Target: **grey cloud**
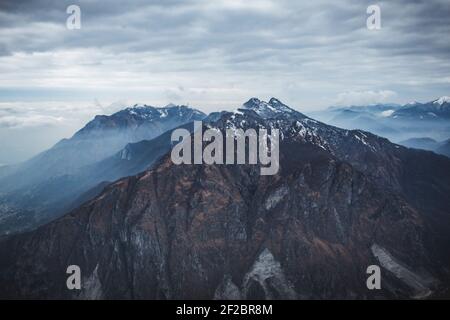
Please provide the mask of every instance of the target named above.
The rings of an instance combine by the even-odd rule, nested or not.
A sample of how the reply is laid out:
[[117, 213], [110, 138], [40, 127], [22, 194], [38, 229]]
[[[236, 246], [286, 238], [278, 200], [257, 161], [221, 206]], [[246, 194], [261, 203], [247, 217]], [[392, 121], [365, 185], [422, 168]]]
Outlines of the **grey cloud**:
[[[13, 56], [18, 53], [51, 53], [66, 50], [88, 52], [76, 63], [82, 70], [94, 73], [98, 82], [110, 82], [113, 76], [121, 75], [115, 81], [126, 81], [131, 89], [136, 90], [135, 80], [141, 79], [141, 85], [157, 88], [160, 97], [180, 100], [198, 98], [198, 90], [176, 90], [177, 86], [203, 87], [203, 92], [212, 86], [211, 72], [221, 77], [215, 78], [217, 87], [227, 86], [232, 82], [242, 86], [242, 94], [254, 95], [263, 92], [277, 92], [292, 98], [296, 103], [307, 104], [316, 102], [312, 95], [327, 89], [330, 103], [340, 92], [352, 91], [389, 90], [399, 91], [394, 87], [418, 81], [426, 85], [436, 78], [447, 79], [450, 73], [450, 44], [447, 40], [450, 29], [448, 14], [450, 6], [448, 1], [381, 1], [382, 17], [382, 30], [373, 32], [366, 29], [366, 9], [373, 1], [307, 1], [206, 1], [109, 1], [1, 1], [0, 9], [0, 57]], [[70, 31], [65, 28], [65, 7], [74, 3], [80, 5], [82, 12], [82, 30]], [[52, 75], [62, 71], [70, 62], [49, 60], [42, 61], [42, 72], [53, 71]], [[410, 100], [399, 92], [396, 98]], [[7, 68], [0, 58], [0, 69]], [[235, 89], [228, 87], [231, 94]], [[151, 85], [144, 81], [154, 81]]]
[[58, 117], [39, 115], [26, 115], [14, 116], [11, 115], [7, 116], [0, 116], [0, 127], [7, 128], [19, 128], [36, 127], [54, 125], [60, 124], [64, 120], [62, 117]]
[[[370, 2], [364, 1], [358, 3], [346, 2], [318, 1], [315, 5], [301, 3], [294, 1], [274, 1], [277, 10], [259, 11], [250, 8], [237, 10], [226, 10], [210, 1], [132, 1], [125, 4], [120, 1], [111, 1], [106, 4], [101, 2], [83, 1], [78, 2], [82, 9], [83, 30], [72, 32], [63, 29], [66, 16], [65, 9], [72, 1], [27, 1], [23, 2], [5, 1], [0, 10], [13, 15], [19, 27], [34, 22], [54, 24], [61, 29], [53, 30], [57, 35], [43, 34], [48, 40], [39, 41], [31, 38], [29, 44], [12, 42], [19, 50], [32, 51], [50, 50], [62, 47], [97, 46], [124, 51], [153, 51], [170, 50], [175, 53], [190, 53], [211, 48], [221, 49], [225, 53], [232, 54], [240, 50], [279, 49], [301, 49], [307, 47], [330, 47], [336, 44], [334, 40], [340, 35], [346, 34], [344, 41], [359, 41], [353, 31], [365, 28], [365, 9]], [[405, 34], [413, 32], [420, 34], [419, 28], [443, 32], [448, 31], [449, 24], [445, 22], [445, 3], [440, 1], [428, 1], [411, 4], [404, 2], [393, 5], [392, 2], [381, 3], [383, 21], [387, 28], [392, 24]], [[378, 40], [376, 44], [380, 49], [391, 48], [401, 53], [400, 47], [410, 48], [413, 43], [392, 42], [388, 40], [394, 38], [398, 41], [398, 37], [388, 36]], [[435, 47], [438, 51], [448, 49], [446, 45], [428, 41], [427, 46], [431, 52]], [[35, 27], [45, 32], [46, 26]], [[317, 40], [324, 36], [326, 43]], [[404, 21], [399, 26], [396, 21]]]

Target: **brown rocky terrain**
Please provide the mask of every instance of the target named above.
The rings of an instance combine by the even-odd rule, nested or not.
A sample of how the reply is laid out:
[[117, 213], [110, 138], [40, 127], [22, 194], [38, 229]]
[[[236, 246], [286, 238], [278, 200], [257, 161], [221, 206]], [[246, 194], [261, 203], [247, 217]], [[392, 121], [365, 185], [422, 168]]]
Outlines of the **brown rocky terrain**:
[[[450, 207], [447, 195], [450, 190], [450, 159], [430, 152], [407, 149], [365, 132], [343, 130], [314, 121], [272, 99], [269, 104], [277, 113], [260, 112], [265, 106], [263, 102], [251, 100], [240, 113], [226, 113], [211, 125], [222, 129], [232, 127], [255, 127], [280, 128], [283, 133], [280, 148], [280, 171], [275, 176], [261, 176], [257, 165], [174, 165], [167, 154], [152, 169], [111, 184], [98, 196], [65, 216], [34, 231], [6, 238], [0, 242], [0, 296], [4, 298], [159, 299], [224, 299], [425, 298], [443, 293], [450, 285], [449, 259]], [[80, 292], [66, 289], [66, 267], [73, 264], [80, 265], [84, 283]], [[382, 272], [382, 290], [368, 290], [366, 286], [366, 268], [373, 264], [380, 265]]]

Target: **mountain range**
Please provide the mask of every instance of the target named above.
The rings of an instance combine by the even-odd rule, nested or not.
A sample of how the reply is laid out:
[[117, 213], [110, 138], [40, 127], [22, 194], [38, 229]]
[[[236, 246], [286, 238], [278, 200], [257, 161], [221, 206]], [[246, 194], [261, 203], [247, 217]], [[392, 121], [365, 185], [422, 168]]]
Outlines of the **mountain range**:
[[428, 150], [433, 151], [436, 153], [444, 155], [450, 158], [450, 139], [443, 141], [439, 142], [431, 138], [412, 138], [399, 142], [399, 144], [412, 148]]
[[97, 116], [69, 139], [64, 139], [48, 150], [19, 165], [5, 168], [0, 176], [0, 233], [11, 233], [28, 229], [55, 218], [81, 203], [75, 200], [96, 189], [100, 190], [98, 186], [125, 176], [133, 175], [147, 168], [161, 155], [169, 149], [170, 145], [161, 147], [161, 135], [168, 130], [196, 120], [202, 120], [206, 115], [198, 110], [183, 106], [172, 105], [161, 108], [136, 105], [108, 116]]
[[357, 106], [331, 107], [326, 110], [311, 113], [312, 116], [327, 123], [348, 129], [359, 129], [368, 131], [387, 138], [394, 142], [402, 144], [402, 142], [410, 139], [423, 138], [429, 138], [441, 142], [446, 141], [450, 136], [450, 97], [444, 96], [432, 101], [424, 103], [416, 102], [412, 102], [405, 105], [391, 104], [377, 104], [365, 106]]
[[[432, 152], [404, 147], [367, 131], [343, 129], [315, 120], [273, 98], [266, 102], [253, 97], [235, 111], [214, 113], [208, 116], [195, 112], [203, 121], [203, 130], [214, 128], [223, 132], [227, 129], [278, 129], [280, 133], [280, 171], [274, 176], [260, 176], [259, 165], [174, 165], [170, 157], [170, 130], [183, 124], [179, 123], [158, 137], [122, 148], [105, 168], [116, 168], [111, 163], [119, 159], [138, 159], [146, 166], [132, 165], [138, 173], [101, 186], [100, 193], [88, 191], [93, 196], [70, 212], [31, 231], [5, 237], [0, 242], [0, 298], [124, 299], [225, 299], [424, 298], [448, 296], [450, 283], [450, 200], [450, 159]], [[71, 291], [66, 288], [67, 265], [79, 265], [82, 271], [82, 290]], [[382, 268], [382, 290], [370, 290], [366, 287], [367, 267], [376, 264]]]

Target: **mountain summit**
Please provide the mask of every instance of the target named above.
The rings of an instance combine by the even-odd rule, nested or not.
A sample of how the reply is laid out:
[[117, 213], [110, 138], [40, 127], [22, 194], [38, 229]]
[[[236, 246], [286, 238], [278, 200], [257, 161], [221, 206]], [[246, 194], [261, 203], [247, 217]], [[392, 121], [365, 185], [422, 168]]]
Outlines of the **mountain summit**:
[[171, 104], [165, 107], [156, 107], [145, 105], [136, 105], [117, 112], [109, 116], [103, 115], [97, 116], [84, 127], [75, 134], [73, 138], [89, 138], [99, 136], [105, 136], [110, 135], [110, 130], [118, 131], [119, 134], [130, 136], [128, 142], [134, 142], [146, 139], [150, 139], [173, 127], [174, 123], [177, 125], [191, 121], [203, 119], [206, 115], [200, 111], [183, 105], [179, 106]]
[[433, 102], [433, 103], [441, 105], [445, 103], [450, 103], [450, 96], [443, 96], [439, 98], [434, 101]]
[[429, 119], [434, 120], [443, 120], [447, 121], [450, 120], [450, 97], [446, 96], [442, 96], [436, 100], [424, 103], [416, 103], [412, 105], [406, 105], [396, 110], [392, 115], [393, 118], [401, 118], [414, 119], [425, 120]]
[[263, 117], [272, 117], [277, 115], [277, 114], [298, 112], [284, 104], [276, 98], [271, 98], [268, 103], [257, 98], [252, 98], [244, 103], [241, 109], [247, 110], [251, 110]]

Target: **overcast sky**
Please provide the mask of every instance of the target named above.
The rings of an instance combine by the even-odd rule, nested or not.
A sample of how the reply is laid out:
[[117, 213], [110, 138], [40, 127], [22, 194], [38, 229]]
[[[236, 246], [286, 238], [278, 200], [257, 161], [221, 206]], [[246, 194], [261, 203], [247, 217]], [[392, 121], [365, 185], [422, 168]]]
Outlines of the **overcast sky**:
[[[187, 104], [208, 112], [219, 109], [233, 109], [254, 96], [264, 99], [274, 96], [298, 110], [313, 110], [339, 104], [366, 104], [380, 102], [406, 103], [412, 100], [429, 101], [443, 95], [450, 95], [450, 0], [416, 1], [356, 1], [238, 0], [82, 1], [15, 1], [1, 0], [0, 5], [0, 140], [14, 132], [28, 140], [26, 132], [46, 127], [45, 144], [50, 145], [64, 136], [69, 136], [93, 115], [99, 113], [110, 113], [126, 105], [141, 103], [161, 106], [170, 103]], [[81, 7], [81, 30], [68, 30], [66, 9], [71, 3]], [[377, 4], [381, 9], [381, 30], [367, 30], [367, 6]], [[24, 154], [35, 152], [23, 144]], [[35, 150], [44, 146], [36, 143]]]

